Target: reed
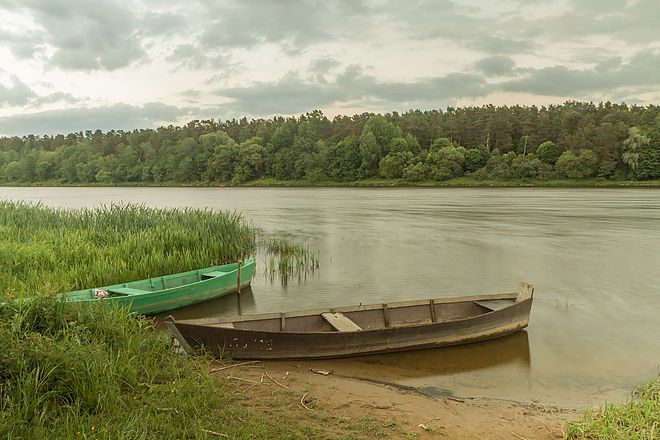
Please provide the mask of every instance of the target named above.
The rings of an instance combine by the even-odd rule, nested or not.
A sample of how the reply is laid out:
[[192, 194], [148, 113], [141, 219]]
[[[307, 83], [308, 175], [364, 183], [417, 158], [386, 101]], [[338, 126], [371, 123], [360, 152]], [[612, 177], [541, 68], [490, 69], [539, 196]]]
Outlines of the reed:
[[75, 290], [123, 282], [232, 262], [253, 254], [256, 248], [256, 231], [237, 214], [194, 209], [176, 209], [160, 210], [137, 205], [110, 205], [91, 210], [64, 210], [18, 202], [0, 201], [0, 293], [15, 295], [22, 292], [30, 296]]
[[269, 239], [263, 238], [258, 247], [263, 248], [266, 255], [265, 262], [265, 269], [266, 275], [270, 277], [271, 281], [277, 276], [281, 279], [282, 283], [286, 284], [290, 278], [296, 276], [301, 277], [314, 272], [319, 269], [319, 259], [317, 254], [311, 251], [309, 247], [286, 239], [272, 238]]
[[[255, 231], [236, 214], [187, 209], [161, 210], [132, 205], [113, 205], [92, 210], [62, 210], [16, 202], [0, 202], [0, 438], [135, 439], [170, 438], [206, 439], [211, 431], [232, 438], [303, 438], [302, 429], [282, 416], [264, 419], [238, 403], [233, 395], [236, 386], [209, 375], [210, 358], [177, 356], [164, 332], [155, 331], [153, 320], [131, 315], [128, 310], [108, 307], [83, 307], [79, 304], [60, 302], [53, 293], [114, 283], [234, 261], [255, 252]], [[29, 302], [10, 299], [29, 295]]]

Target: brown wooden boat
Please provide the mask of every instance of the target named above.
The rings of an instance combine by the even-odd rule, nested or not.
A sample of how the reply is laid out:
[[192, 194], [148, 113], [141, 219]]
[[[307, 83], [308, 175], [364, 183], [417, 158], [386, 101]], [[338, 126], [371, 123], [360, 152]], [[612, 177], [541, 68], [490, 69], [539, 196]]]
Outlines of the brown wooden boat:
[[528, 324], [534, 289], [532, 285], [520, 282], [517, 292], [511, 293], [469, 296], [400, 302], [386, 304], [364, 305], [315, 310], [242, 316], [222, 319], [216, 318], [177, 321], [170, 317], [166, 322], [170, 331], [186, 351], [192, 352], [202, 347], [217, 357], [229, 357], [237, 359], [287, 359], [343, 357], [456, 345], [500, 337], [525, 328]]

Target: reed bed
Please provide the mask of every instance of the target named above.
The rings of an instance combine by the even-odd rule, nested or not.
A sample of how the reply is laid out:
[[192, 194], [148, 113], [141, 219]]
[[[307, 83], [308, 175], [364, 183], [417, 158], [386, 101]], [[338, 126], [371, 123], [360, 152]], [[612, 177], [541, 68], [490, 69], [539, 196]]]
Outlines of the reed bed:
[[[298, 426], [285, 418], [261, 418], [238, 403], [236, 386], [209, 375], [211, 358], [179, 356], [175, 353], [167, 336], [155, 330], [153, 320], [131, 315], [128, 310], [108, 307], [83, 307], [79, 304], [58, 301], [53, 293], [120, 282], [229, 262], [255, 253], [255, 231], [236, 214], [187, 209], [161, 210], [131, 205], [114, 205], [93, 210], [62, 210], [16, 202], [0, 202], [0, 438], [135, 439], [170, 438], [204, 439], [218, 436], [230, 438], [290, 438], [303, 437]], [[30, 301], [13, 301], [12, 297], [31, 296]]]
[[276, 238], [263, 239], [259, 246], [264, 249], [266, 255], [265, 262], [265, 274], [273, 281], [277, 275], [285, 285], [291, 277], [302, 277], [319, 269], [319, 259], [317, 254], [311, 251], [309, 247], [289, 240]]
[[208, 210], [188, 209], [174, 209], [162, 210], [136, 205], [111, 205], [95, 209], [69, 210], [57, 209], [17, 202], [3, 201], [0, 205], [0, 293], [15, 295], [22, 293], [31, 296], [43, 293], [48, 294], [124, 282], [232, 262], [255, 253], [256, 245], [256, 232], [236, 213], [219, 213]]

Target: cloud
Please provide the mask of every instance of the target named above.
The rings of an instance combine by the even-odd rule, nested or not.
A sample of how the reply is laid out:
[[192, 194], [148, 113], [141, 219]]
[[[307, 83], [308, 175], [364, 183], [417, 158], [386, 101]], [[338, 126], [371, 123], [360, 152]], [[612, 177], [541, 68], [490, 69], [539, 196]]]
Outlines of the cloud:
[[105, 131], [113, 129], [128, 130], [139, 128], [155, 127], [174, 122], [189, 113], [192, 109], [186, 108], [180, 108], [160, 103], [150, 103], [142, 106], [133, 106], [125, 104], [119, 104], [103, 107], [62, 109], [16, 115], [0, 118], [0, 131], [3, 135], [50, 134], [66, 134], [80, 131], [101, 129]]
[[31, 99], [37, 96], [36, 93], [16, 76], [12, 75], [10, 79], [11, 86], [6, 86], [0, 83], [0, 107], [6, 104], [13, 106], [18, 106], [27, 104]]
[[510, 58], [505, 56], [501, 56], [493, 56], [482, 59], [475, 64], [475, 67], [480, 71], [487, 75], [500, 76], [512, 73], [516, 63]]
[[169, 56], [166, 57], [166, 60], [181, 67], [187, 68], [191, 70], [209, 69], [216, 70], [224, 68], [229, 68], [233, 66], [230, 55], [219, 53], [214, 49], [202, 49], [192, 44], [183, 44], [176, 47]]
[[660, 14], [660, 3], [656, 0], [633, 0], [629, 1], [613, 0], [571, 0], [561, 12], [529, 20], [524, 16], [513, 16], [503, 24], [512, 29], [522, 29], [524, 38], [542, 37], [546, 44], [554, 44], [558, 41], [583, 41], [585, 37], [602, 36], [617, 42], [625, 42], [637, 44], [647, 44], [660, 42], [660, 35], [657, 30], [657, 18]]
[[361, 67], [353, 65], [347, 67], [332, 79], [314, 82], [305, 79], [295, 72], [290, 72], [275, 82], [259, 82], [250, 86], [218, 89], [216, 94], [233, 100], [224, 106], [233, 110], [262, 116], [280, 113], [290, 114], [301, 113], [314, 109], [328, 106], [353, 102], [376, 102], [386, 105], [400, 106], [405, 105], [411, 106], [422, 103], [436, 103], [458, 97], [485, 96], [490, 90], [483, 77], [475, 74], [454, 73], [438, 77], [426, 78], [411, 82], [390, 82], [380, 81], [376, 77], [365, 74]]
[[[17, 41], [9, 42], [14, 55], [20, 58], [32, 57], [35, 52], [48, 53], [49, 65], [67, 70], [95, 70], [99, 69], [112, 70], [124, 67], [146, 56], [139, 38], [140, 24], [136, 15], [128, 5], [119, 2], [107, 1], [96, 2], [84, 0], [9, 0], [5, 7], [14, 12], [28, 16], [34, 24], [27, 29], [28, 38]], [[49, 52], [46, 48], [53, 48]]]
[[573, 69], [561, 65], [537, 69], [530, 68], [517, 70], [521, 73], [525, 73], [523, 77], [505, 82], [499, 85], [503, 91], [526, 92], [540, 95], [563, 96], [584, 96], [591, 93], [598, 92], [607, 95], [614, 89], [625, 87], [637, 87], [655, 89], [660, 88], [660, 78], [658, 74], [660, 70], [660, 53], [646, 50], [632, 57], [628, 63], [622, 63], [615, 58], [607, 59], [590, 69]]

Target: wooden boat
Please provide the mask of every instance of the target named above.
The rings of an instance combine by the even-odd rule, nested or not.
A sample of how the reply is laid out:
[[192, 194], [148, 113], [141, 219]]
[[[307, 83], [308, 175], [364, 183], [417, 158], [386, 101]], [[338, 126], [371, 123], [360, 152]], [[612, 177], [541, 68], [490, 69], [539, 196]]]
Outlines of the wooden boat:
[[87, 304], [100, 303], [122, 307], [130, 307], [131, 311], [140, 314], [153, 314], [178, 308], [205, 301], [237, 291], [239, 272], [241, 287], [249, 286], [254, 272], [255, 264], [255, 259], [248, 259], [238, 267], [238, 263], [223, 265], [136, 281], [65, 293], [61, 295], [63, 300], [71, 302], [81, 302]]
[[363, 305], [317, 310], [243, 316], [226, 319], [212, 318], [192, 320], [175, 320], [171, 317], [165, 322], [170, 331], [186, 351], [191, 352], [203, 347], [215, 356], [239, 359], [272, 359], [329, 358], [402, 351], [463, 344], [494, 338], [513, 333], [527, 327], [533, 298], [533, 285], [519, 282], [518, 292], [510, 293], [444, 298], [370, 305]]

